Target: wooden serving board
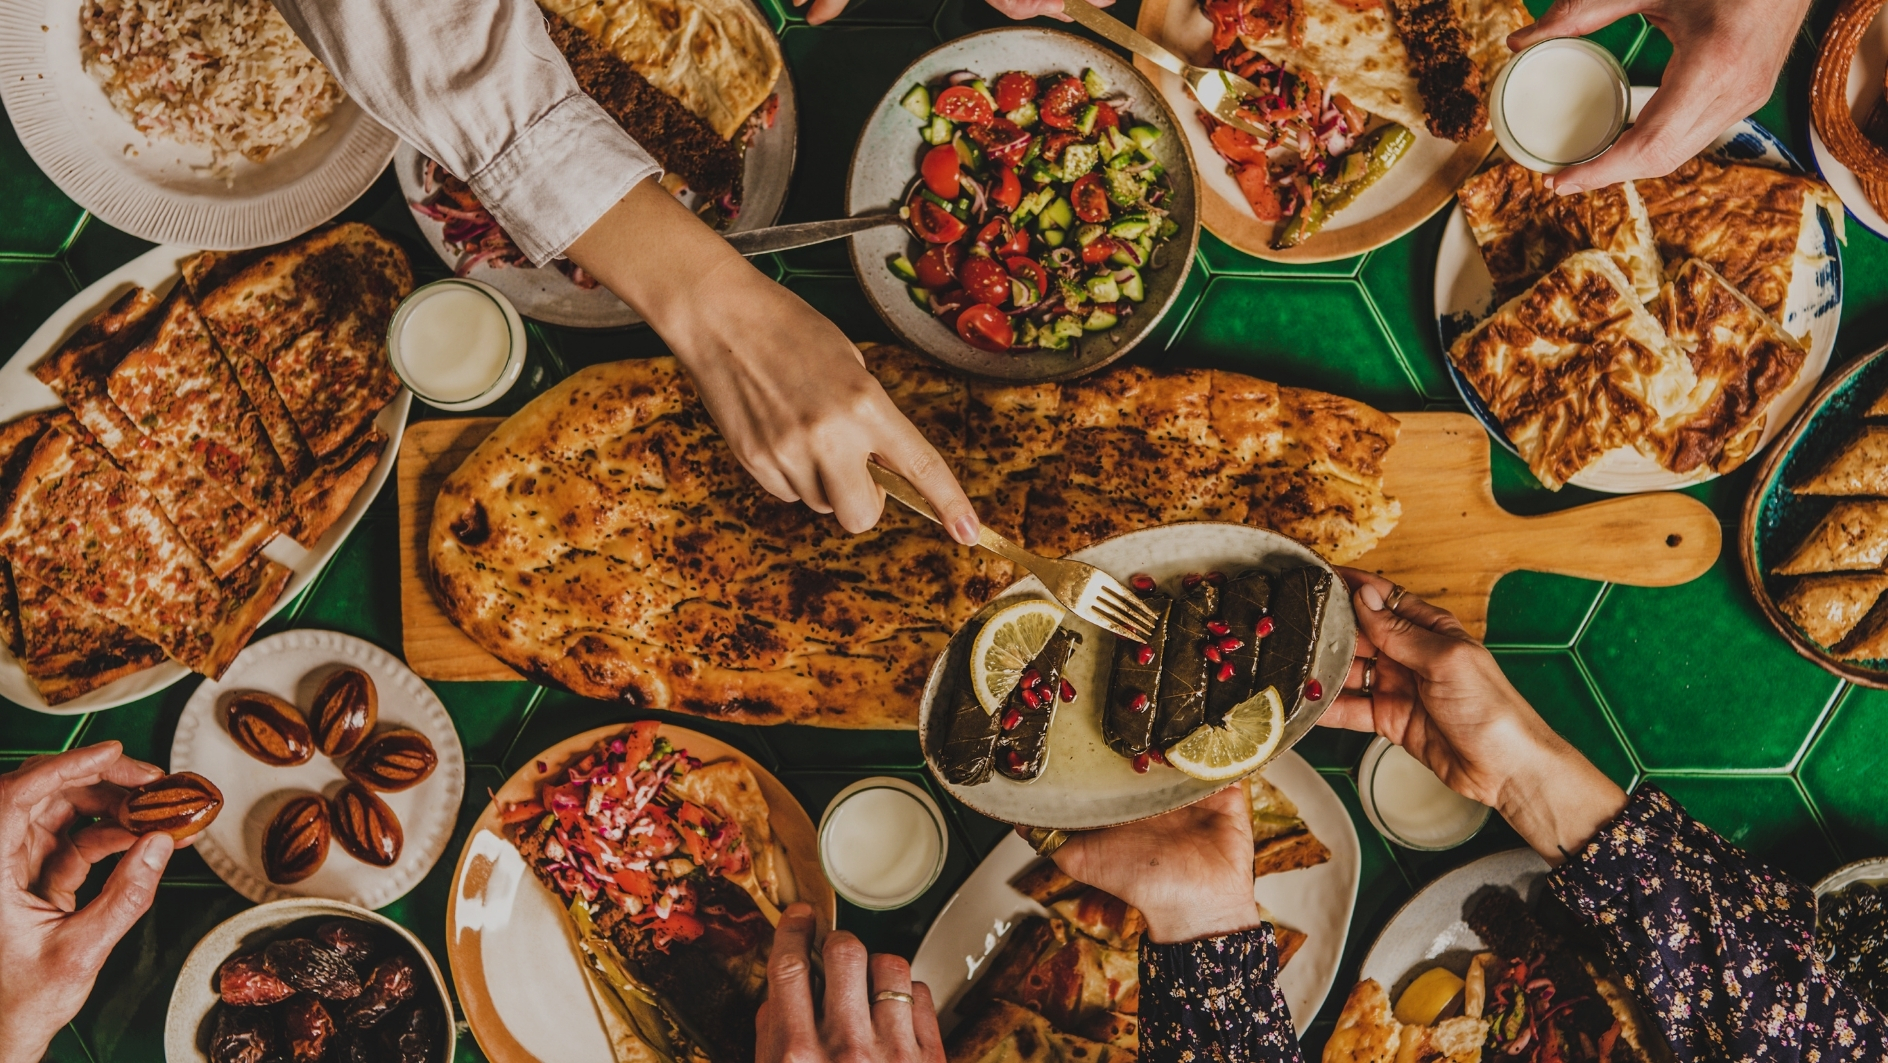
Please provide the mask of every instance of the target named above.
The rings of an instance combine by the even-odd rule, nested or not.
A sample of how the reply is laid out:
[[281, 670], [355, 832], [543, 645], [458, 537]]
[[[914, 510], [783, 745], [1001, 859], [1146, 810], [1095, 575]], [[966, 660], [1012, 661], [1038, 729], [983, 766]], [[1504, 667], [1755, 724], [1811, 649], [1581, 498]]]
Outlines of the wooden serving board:
[[[1355, 566], [1384, 574], [1422, 597], [1454, 612], [1475, 636], [1486, 630], [1489, 597], [1497, 581], [1510, 571], [1528, 570], [1638, 586], [1667, 586], [1686, 582], [1708, 571], [1718, 556], [1722, 533], [1716, 516], [1700, 501], [1674, 492], [1624, 496], [1536, 517], [1519, 517], [1500, 508], [1491, 491], [1490, 440], [1480, 425], [1467, 414], [1426, 412], [1398, 415], [1402, 431], [1386, 462], [1385, 490], [1401, 502], [1403, 513], [1396, 530]], [[408, 426], [400, 449], [398, 470], [403, 638], [407, 663], [423, 678], [453, 681], [518, 680], [518, 674], [478, 647], [447, 620], [431, 593], [424, 562], [433, 501], [443, 480], [499, 422], [496, 418], [421, 421]]]

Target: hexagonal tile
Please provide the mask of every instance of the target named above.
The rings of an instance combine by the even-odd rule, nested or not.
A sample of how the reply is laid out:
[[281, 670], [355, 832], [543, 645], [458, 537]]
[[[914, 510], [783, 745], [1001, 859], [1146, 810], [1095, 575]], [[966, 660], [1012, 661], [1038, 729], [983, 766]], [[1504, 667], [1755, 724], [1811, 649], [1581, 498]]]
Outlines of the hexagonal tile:
[[452, 682], [428, 680], [428, 685], [439, 698], [452, 719], [468, 763], [498, 765], [504, 763], [525, 723], [530, 717], [544, 694], [544, 688], [530, 682]]
[[1208, 365], [1239, 371], [1287, 385], [1317, 389], [1355, 398], [1387, 411], [1417, 408], [1421, 399], [1360, 288], [1351, 280], [1332, 280], [1220, 277], [1212, 279], [1198, 308], [1172, 348], [1189, 365]]
[[83, 220], [62, 256], [70, 268], [78, 284], [85, 287], [157, 245], [116, 229], [88, 214]]
[[1578, 651], [1642, 764], [1651, 772], [1676, 769], [1758, 769], [1790, 766], [1839, 686], [1836, 678], [1797, 656], [1756, 612], [1735, 557], [1726, 555], [1704, 576], [1676, 588], [1612, 587], [1578, 643]]
[[1349, 986], [1353, 985], [1363, 958], [1382, 929], [1414, 891], [1387, 843], [1375, 832], [1363, 812], [1353, 780], [1345, 772], [1321, 771], [1322, 777], [1330, 784], [1348, 811], [1360, 843], [1359, 892], [1334, 988], [1320, 1010], [1315, 1033], [1305, 1039], [1305, 1059], [1320, 1059], [1323, 1044], [1317, 1038], [1328, 1035], [1329, 1026], [1341, 1011]]
[[1354, 277], [1363, 261], [1363, 256], [1323, 263], [1301, 264], [1280, 263], [1258, 258], [1230, 245], [1207, 229], [1202, 228], [1200, 252], [1211, 272], [1216, 275], [1239, 276], [1279, 276]]
[[66, 243], [83, 215], [82, 209], [65, 195], [38, 167], [27, 154], [10, 120], [0, 122], [0, 201], [9, 206], [0, 222], [0, 253], [49, 255], [58, 252]]
[[0, 260], [0, 351], [11, 353], [49, 316], [78, 290], [66, 268], [55, 258]]
[[1836, 710], [1798, 769], [1798, 775], [1846, 860], [1888, 853], [1888, 774], [1882, 771], [1881, 737], [1888, 728], [1888, 692], [1852, 687], [1846, 692]]
[[1846, 227], [1851, 236], [1849, 243], [1840, 249], [1844, 272], [1845, 287], [1842, 325], [1837, 337], [1837, 357], [1851, 357], [1876, 349], [1888, 339], [1888, 283], [1883, 283], [1883, 278], [1888, 278], [1888, 242], [1868, 235], [1855, 239], [1860, 227], [1851, 220]]
[[86, 717], [82, 715], [55, 715], [24, 710], [1, 698], [0, 705], [6, 707], [6, 725], [0, 732], [0, 759], [62, 752], [82, 730]]
[[379, 548], [379, 543], [398, 536], [395, 491], [383, 491], [298, 604], [296, 626], [331, 629], [369, 641], [397, 655], [402, 653], [399, 558], [397, 552]]
[[1493, 647], [1558, 647], [1570, 645], [1580, 631], [1605, 585], [1595, 582], [1550, 574], [1518, 571], [1502, 577], [1491, 594], [1488, 629], [1485, 641]]
[[547, 687], [498, 767], [507, 776], [543, 751], [571, 736], [596, 728], [649, 718], [712, 736], [743, 751], [768, 770], [778, 772], [780, 765], [773, 753], [759, 738], [756, 728], [676, 713], [640, 710], [626, 704], [588, 699]]
[[184, 704], [203, 680], [197, 675], [188, 675], [166, 690], [105, 712], [94, 713], [85, 717], [85, 725], [73, 741], [73, 745], [86, 745], [108, 740], [120, 741], [125, 755], [161, 766], [169, 763], [172, 737]]
[[1655, 776], [1648, 778], [1681, 804], [1689, 814], [1761, 860], [1805, 882], [1813, 882], [1840, 863], [1795, 781], [1787, 775]]
[[1647, 25], [1630, 59], [1625, 61], [1629, 78], [1634, 85], [1658, 85], [1665, 66], [1672, 54], [1671, 42], [1662, 32]]
[[1431, 402], [1460, 403], [1460, 396], [1447, 371], [1446, 358], [1435, 324], [1433, 277], [1438, 245], [1453, 204], [1444, 207], [1435, 217], [1402, 238], [1369, 254], [1359, 276], [1423, 397]]
[[1601, 771], [1624, 788], [1630, 788], [1637, 779], [1638, 770], [1571, 652], [1522, 652], [1506, 651], [1495, 653], [1505, 675], [1551, 727], [1583, 753]]
[[878, 770], [920, 772], [925, 768], [916, 730], [868, 730], [846, 731], [844, 742], [834, 742], [832, 729], [793, 725], [780, 725], [757, 730], [756, 737], [773, 751], [776, 760], [780, 763], [812, 768], [840, 768], [862, 772]]
[[72, 1025], [88, 1047], [91, 1060], [115, 1063], [161, 1063], [165, 1059], [162, 1033], [172, 989], [188, 952], [214, 926], [252, 904], [220, 881], [201, 884], [173, 883], [168, 873], [152, 909], [139, 919], [112, 950], [86, 1002]]

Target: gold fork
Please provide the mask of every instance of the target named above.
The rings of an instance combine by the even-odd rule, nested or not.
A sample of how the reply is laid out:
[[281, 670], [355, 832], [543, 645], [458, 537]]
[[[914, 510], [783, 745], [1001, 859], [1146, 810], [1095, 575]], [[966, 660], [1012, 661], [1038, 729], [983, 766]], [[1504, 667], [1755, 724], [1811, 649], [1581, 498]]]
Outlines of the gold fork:
[[[1059, 603], [1079, 617], [1120, 636], [1148, 643], [1159, 617], [1112, 576], [1091, 565], [1075, 561], [1050, 559], [1031, 553], [996, 532], [982, 524], [977, 545], [1011, 561], [1037, 577]], [[931, 506], [908, 480], [876, 463], [868, 463], [872, 476], [888, 493], [919, 514], [934, 521], [939, 519]]]
[[1243, 100], [1260, 98], [1264, 93], [1247, 79], [1222, 69], [1197, 66], [1186, 62], [1169, 50], [1084, 0], [1064, 0], [1063, 11], [1075, 21], [1110, 41], [1180, 76], [1197, 102], [1217, 119], [1265, 141], [1273, 134], [1259, 128], [1237, 112]]

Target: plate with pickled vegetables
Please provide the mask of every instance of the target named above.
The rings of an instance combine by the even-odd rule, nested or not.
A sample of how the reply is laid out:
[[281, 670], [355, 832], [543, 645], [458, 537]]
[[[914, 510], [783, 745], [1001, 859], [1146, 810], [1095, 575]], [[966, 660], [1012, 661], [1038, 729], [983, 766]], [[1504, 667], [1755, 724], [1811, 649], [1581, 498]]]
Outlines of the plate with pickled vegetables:
[[921, 702], [919, 728], [927, 764], [951, 794], [975, 810], [1005, 822], [1060, 829], [1090, 829], [1138, 820], [1184, 806], [1260, 769], [1306, 734], [1339, 691], [1352, 661], [1357, 632], [1345, 585], [1314, 552], [1277, 533], [1238, 524], [1193, 521], [1127, 533], [1076, 551], [1070, 557], [1099, 567], [1133, 589], [1162, 620], [1147, 642], [1125, 640], [1062, 611], [1033, 577], [1012, 584], [957, 632], [934, 665]]
[[920, 58], [888, 91], [860, 138], [848, 184], [848, 213], [897, 210], [906, 225], [853, 236], [854, 266], [881, 316], [909, 342], [951, 364], [989, 377], [1055, 380], [1089, 371], [1132, 349], [1174, 301], [1197, 245], [1190, 155], [1163, 100], [1129, 64], [1094, 44], [1058, 31], [1010, 27], [956, 40]]

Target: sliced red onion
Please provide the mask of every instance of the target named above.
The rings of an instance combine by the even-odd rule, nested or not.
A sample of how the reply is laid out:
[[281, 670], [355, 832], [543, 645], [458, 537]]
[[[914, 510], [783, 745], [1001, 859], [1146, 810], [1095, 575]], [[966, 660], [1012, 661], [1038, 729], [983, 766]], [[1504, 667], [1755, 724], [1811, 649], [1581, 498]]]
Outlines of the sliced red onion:
[[962, 85], [978, 79], [978, 75], [972, 71], [959, 70], [948, 75], [946, 79], [949, 84], [953, 86]]

